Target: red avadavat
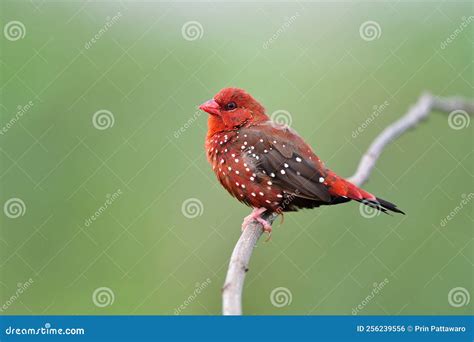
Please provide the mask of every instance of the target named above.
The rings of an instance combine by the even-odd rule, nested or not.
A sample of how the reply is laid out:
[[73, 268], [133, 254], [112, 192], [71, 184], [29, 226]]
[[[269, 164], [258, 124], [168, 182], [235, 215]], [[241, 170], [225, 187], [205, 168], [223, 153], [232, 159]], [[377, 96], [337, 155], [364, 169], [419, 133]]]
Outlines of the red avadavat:
[[325, 167], [324, 163], [316, 156], [309, 145], [292, 129], [285, 125], [280, 125], [271, 121], [261, 104], [244, 90], [236, 88], [224, 88], [214, 98], [201, 105], [201, 109], [209, 114], [206, 142], [207, 157], [219, 181], [230, 194], [255, 209], [246, 217], [242, 226], [243, 228], [252, 220], [256, 220], [262, 224], [265, 231], [271, 232], [271, 224], [260, 216], [265, 211], [279, 213], [307, 208], [339, 204], [354, 200], [365, 204], [383, 212], [391, 211], [403, 214], [395, 205], [361, 189]]

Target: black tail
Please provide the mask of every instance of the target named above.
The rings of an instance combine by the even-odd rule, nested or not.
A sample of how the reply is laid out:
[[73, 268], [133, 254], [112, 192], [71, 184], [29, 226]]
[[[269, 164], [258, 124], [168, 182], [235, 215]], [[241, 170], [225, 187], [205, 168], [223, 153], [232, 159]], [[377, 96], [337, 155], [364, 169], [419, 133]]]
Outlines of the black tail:
[[388, 214], [387, 210], [388, 211], [390, 211], [403, 214], [404, 216], [405, 214], [402, 210], [398, 209], [396, 205], [392, 203], [387, 201], [380, 198], [376, 198], [376, 202], [373, 202], [375, 208], [382, 211], [383, 212]]
[[399, 209], [398, 209], [396, 205], [380, 198], [375, 198], [375, 200], [370, 200], [366, 199], [360, 200], [355, 200], [365, 205], [380, 211], [387, 214], [390, 214], [390, 210], [392, 212], [400, 213], [404, 215], [405, 215], [405, 213]]

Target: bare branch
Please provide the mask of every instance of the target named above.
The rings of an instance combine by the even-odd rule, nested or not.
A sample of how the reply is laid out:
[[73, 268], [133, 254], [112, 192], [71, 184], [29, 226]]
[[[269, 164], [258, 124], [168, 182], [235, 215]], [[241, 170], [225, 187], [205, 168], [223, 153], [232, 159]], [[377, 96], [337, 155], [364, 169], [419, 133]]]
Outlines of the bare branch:
[[395, 122], [384, 129], [371, 144], [369, 148], [360, 161], [356, 173], [347, 179], [359, 187], [367, 181], [377, 161], [385, 147], [391, 142], [410, 129], [414, 127], [421, 121], [427, 117], [431, 111], [436, 110], [444, 112], [451, 112], [457, 110], [462, 110], [470, 113], [474, 113], [474, 102], [461, 99], [462, 98], [443, 98], [435, 97], [430, 94], [424, 94], [419, 99], [416, 104], [411, 107], [407, 113]]
[[[457, 97], [444, 98], [436, 97], [426, 93], [421, 96], [416, 103], [408, 111], [408, 112], [395, 122], [387, 127], [377, 136], [361, 159], [356, 172], [348, 180], [359, 187], [367, 181], [377, 161], [385, 147], [391, 142], [410, 129], [415, 127], [418, 123], [427, 117], [431, 111], [439, 111], [449, 113], [457, 110], [461, 110], [470, 114], [474, 113], [474, 101], [470, 101]], [[245, 228], [234, 249], [230, 260], [229, 267], [222, 293], [223, 299], [223, 315], [242, 315], [242, 295], [245, 277], [253, 250], [256, 244], [263, 232], [263, 227], [258, 222], [253, 222]], [[268, 213], [265, 219], [272, 223], [276, 216]]]
[[[242, 310], [241, 299], [245, 277], [253, 250], [263, 231], [261, 224], [254, 221], [247, 226], [243, 231], [235, 247], [230, 261], [226, 279], [223, 289], [223, 315], [242, 315]], [[276, 216], [268, 214], [263, 217], [271, 223], [273, 222]]]

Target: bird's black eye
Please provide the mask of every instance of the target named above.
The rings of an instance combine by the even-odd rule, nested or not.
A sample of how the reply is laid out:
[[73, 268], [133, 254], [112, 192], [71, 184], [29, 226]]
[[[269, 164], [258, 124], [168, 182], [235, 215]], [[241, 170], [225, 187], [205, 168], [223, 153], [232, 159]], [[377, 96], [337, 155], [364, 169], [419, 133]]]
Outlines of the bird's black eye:
[[236, 108], [237, 106], [235, 102], [230, 102], [226, 104], [225, 107], [226, 110], [232, 110]]

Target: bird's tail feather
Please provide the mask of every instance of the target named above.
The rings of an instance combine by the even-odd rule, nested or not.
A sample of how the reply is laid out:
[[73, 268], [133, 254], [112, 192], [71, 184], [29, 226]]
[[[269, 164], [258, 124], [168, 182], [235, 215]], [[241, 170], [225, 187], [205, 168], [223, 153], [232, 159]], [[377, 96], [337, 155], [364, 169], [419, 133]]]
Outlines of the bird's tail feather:
[[368, 192], [364, 190], [359, 188], [350, 182], [345, 180], [347, 187], [347, 196], [351, 199], [359, 202], [383, 212], [387, 214], [390, 212], [400, 213], [406, 215], [403, 211], [397, 208], [395, 204], [375, 196]]
[[354, 200], [376, 209], [385, 213], [394, 212], [404, 214], [406, 213], [397, 208], [395, 204], [377, 197], [370, 193], [360, 188], [352, 183], [329, 170], [327, 180], [327, 184], [329, 191], [333, 197], [331, 204], [343, 203], [350, 200]]

